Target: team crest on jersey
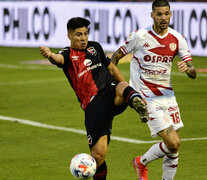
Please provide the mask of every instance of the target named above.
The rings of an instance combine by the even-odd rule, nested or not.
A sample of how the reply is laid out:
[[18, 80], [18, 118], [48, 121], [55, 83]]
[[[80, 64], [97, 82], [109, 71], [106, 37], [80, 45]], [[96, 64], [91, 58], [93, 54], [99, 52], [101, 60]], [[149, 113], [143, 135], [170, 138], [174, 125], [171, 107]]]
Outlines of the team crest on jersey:
[[95, 56], [97, 53], [94, 47], [90, 47], [88, 48], [87, 49], [87, 50], [90, 54]]
[[175, 51], [177, 47], [178, 46], [174, 43], [170, 43], [169, 46], [171, 50], [171, 51]]
[[91, 145], [92, 143], [92, 139], [91, 135], [88, 135], [88, 144]]

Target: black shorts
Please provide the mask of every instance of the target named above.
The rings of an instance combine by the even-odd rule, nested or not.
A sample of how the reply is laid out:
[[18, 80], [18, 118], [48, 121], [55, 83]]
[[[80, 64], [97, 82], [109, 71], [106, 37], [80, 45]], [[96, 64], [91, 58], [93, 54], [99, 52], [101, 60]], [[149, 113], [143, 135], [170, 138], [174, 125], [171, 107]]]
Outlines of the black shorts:
[[90, 102], [85, 111], [85, 125], [87, 133], [88, 141], [90, 149], [96, 144], [99, 138], [105, 135], [109, 136], [108, 137], [108, 144], [110, 141], [110, 136], [112, 128], [112, 123], [114, 116], [115, 116], [121, 113], [126, 109], [127, 105], [128, 104], [124, 104], [120, 106], [116, 106], [114, 105], [114, 101], [116, 93], [116, 89], [115, 91], [116, 86], [110, 86], [100, 93], [94, 97], [94, 99]]

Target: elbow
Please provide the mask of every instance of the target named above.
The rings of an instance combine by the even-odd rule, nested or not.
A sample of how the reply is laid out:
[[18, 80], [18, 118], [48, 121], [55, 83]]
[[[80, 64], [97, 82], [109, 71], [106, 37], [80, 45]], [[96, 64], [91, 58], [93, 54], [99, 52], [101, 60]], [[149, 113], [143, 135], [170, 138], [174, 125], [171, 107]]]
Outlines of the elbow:
[[195, 79], [196, 77], [196, 73], [194, 74], [188, 74], [188, 77], [192, 79]]
[[196, 70], [195, 69], [193, 73], [192, 72], [192, 77], [190, 78], [195, 79], [197, 76]]
[[186, 72], [188, 76], [192, 79], [195, 79], [197, 75], [196, 70], [194, 67], [193, 69], [192, 69], [188, 72]]
[[196, 78], [196, 73], [195, 75], [190, 78], [194, 79]]

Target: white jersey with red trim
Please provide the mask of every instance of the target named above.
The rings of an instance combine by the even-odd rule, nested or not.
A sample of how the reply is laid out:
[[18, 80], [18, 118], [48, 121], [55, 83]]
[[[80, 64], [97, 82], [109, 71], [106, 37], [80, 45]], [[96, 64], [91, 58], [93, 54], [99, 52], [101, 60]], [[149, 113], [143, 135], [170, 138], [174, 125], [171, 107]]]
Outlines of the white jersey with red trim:
[[171, 82], [171, 70], [172, 62], [175, 56], [178, 55], [182, 61], [188, 62], [192, 60], [187, 43], [183, 36], [179, 33], [171, 28], [168, 28], [168, 32], [163, 36], [158, 35], [152, 28], [152, 26], [142, 29], [131, 33], [127, 40], [122, 44], [120, 48], [123, 54], [125, 55], [131, 52], [133, 53], [130, 66], [130, 85], [140, 92], [146, 97], [166, 95], [166, 94], [173, 93]]

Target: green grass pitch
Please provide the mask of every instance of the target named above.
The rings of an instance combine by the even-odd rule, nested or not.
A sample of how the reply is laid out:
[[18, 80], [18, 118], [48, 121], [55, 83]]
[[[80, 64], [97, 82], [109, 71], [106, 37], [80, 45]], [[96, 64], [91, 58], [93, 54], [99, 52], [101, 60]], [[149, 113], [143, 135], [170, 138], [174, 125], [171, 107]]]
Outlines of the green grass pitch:
[[[22, 48], [0, 47], [0, 116], [13, 117], [38, 122], [55, 126], [85, 130], [84, 125], [84, 114], [71, 87], [62, 71], [54, 66], [42, 64], [30, 64], [31, 61], [42, 60], [40, 53], [38, 48]], [[85, 135], [65, 131], [36, 127], [9, 121], [0, 120], [0, 180], [73, 180], [69, 167], [70, 160], [75, 154], [83, 152], [90, 153]], [[181, 139], [200, 138], [207, 137], [207, 72], [198, 72], [195, 80], [190, 79], [184, 74], [178, 72], [176, 63], [178, 60], [177, 57], [173, 63], [172, 76], [172, 83], [179, 106], [185, 127], [181, 129], [180, 134]], [[106, 160], [108, 167], [108, 180], [135, 180], [135, 175], [130, 163], [134, 156], [141, 155], [150, 148], [153, 143], [139, 144], [112, 140], [108, 149]], [[207, 139], [201, 140], [190, 140], [181, 142], [178, 171], [175, 180], [207, 180]], [[147, 125], [140, 122], [137, 114], [132, 109], [128, 108], [125, 112], [114, 118], [112, 135], [115, 136], [147, 141], [160, 140], [151, 138]], [[152, 162], [149, 166], [149, 180], [160, 180], [162, 173], [162, 160]], [[193, 57], [193, 63], [197, 69], [207, 69], [207, 57]], [[117, 65], [127, 80], [129, 79], [129, 63]], [[52, 50], [56, 52], [57, 48]]]

